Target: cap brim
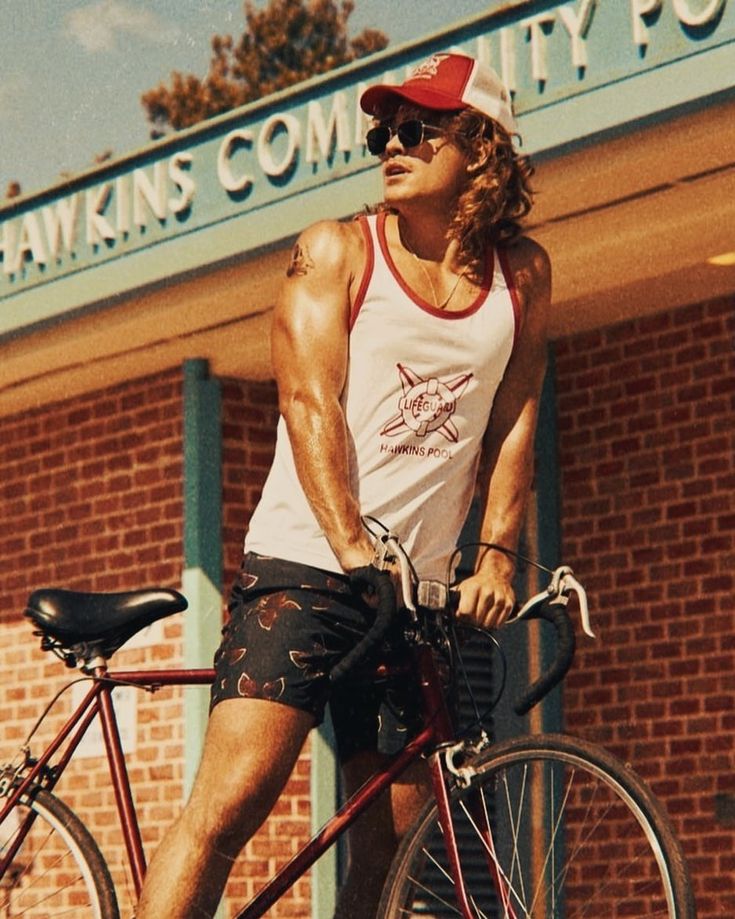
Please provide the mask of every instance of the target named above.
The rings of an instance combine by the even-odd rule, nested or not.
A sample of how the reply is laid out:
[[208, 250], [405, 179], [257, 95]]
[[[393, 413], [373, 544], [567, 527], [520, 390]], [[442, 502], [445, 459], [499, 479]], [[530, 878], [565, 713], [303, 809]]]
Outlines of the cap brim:
[[368, 114], [373, 115], [380, 113], [386, 114], [392, 112], [402, 103], [409, 102], [425, 108], [444, 111], [458, 111], [469, 107], [464, 103], [458, 101], [456, 97], [432, 90], [425, 89], [419, 86], [411, 87], [397, 87], [389, 85], [379, 85], [368, 88], [362, 95], [360, 101], [361, 108]]

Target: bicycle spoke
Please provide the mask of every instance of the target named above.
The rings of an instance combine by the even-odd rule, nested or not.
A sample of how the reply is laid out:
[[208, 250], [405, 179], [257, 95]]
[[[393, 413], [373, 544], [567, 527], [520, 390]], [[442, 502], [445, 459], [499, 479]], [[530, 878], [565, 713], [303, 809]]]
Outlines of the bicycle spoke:
[[[513, 857], [510, 872], [511, 880], [517, 867], [522, 899], [518, 905], [526, 904], [523, 870], [520, 862], [519, 847], [519, 837], [520, 815], [523, 809], [523, 802], [525, 797], [528, 768], [524, 767], [520, 796], [517, 810], [519, 817], [514, 822], [510, 799], [510, 790], [506, 776], [503, 783], [507, 813], [512, 832], [511, 836]], [[507, 914], [502, 919], [507, 919]]]
[[[417, 878], [410, 878], [415, 886], [441, 905], [448, 909], [453, 913], [461, 916], [461, 912], [457, 906], [450, 903], [444, 899], [438, 896], [436, 892], [425, 885]], [[454, 885], [453, 880], [449, 874], [436, 860], [428, 851], [424, 850], [425, 856], [434, 863], [440, 872]], [[474, 899], [471, 896], [470, 900], [477, 914], [477, 919], [490, 919], [477, 905]]]
[[[435, 892], [430, 890], [417, 879], [413, 879], [415, 884], [426, 893], [442, 905], [458, 915], [461, 915], [460, 910], [445, 900], [437, 896]], [[454, 886], [454, 882], [449, 872], [445, 869], [428, 850], [424, 850], [424, 854], [427, 859], [431, 861], [450, 883]], [[473, 904], [478, 914], [478, 919], [487, 919], [484, 913], [478, 909], [473, 899]]]
[[[482, 833], [478, 827], [474, 819], [469, 813], [463, 800], [460, 804], [460, 806], [476, 833], [486, 853], [492, 860], [500, 876], [508, 885], [510, 892], [518, 899], [518, 893], [514, 890], [509, 878], [498, 860], [496, 855], [487, 843]], [[531, 916], [523, 904], [523, 901], [519, 900], [519, 905], [524, 911], [526, 919]], [[508, 919], [509, 915], [506, 904], [504, 906], [504, 914], [503, 919]]]
[[[575, 772], [572, 770], [558, 817], [554, 821], [553, 808], [553, 769], [549, 769], [549, 787], [550, 795], [549, 799], [550, 817], [550, 823], [553, 829], [549, 840], [545, 859], [539, 875], [537, 887], [531, 907], [532, 912], [539, 896], [550, 858], [556, 850], [562, 819], [569, 796]], [[550, 887], [553, 895], [556, 890], [553, 873]]]
[[[578, 854], [583, 851], [586, 843], [593, 839], [596, 832], [605, 822], [613, 807], [613, 800], [607, 803], [599, 802], [601, 808], [590, 825], [589, 819], [603, 789], [600, 782], [594, 784], [593, 792], [588, 801], [584, 816], [579, 820], [580, 826], [587, 828], [585, 833], [578, 840], [574, 849], [561, 868], [559, 874], [552, 872], [553, 881], [552, 891], [562, 886], [573, 863]], [[635, 866], [642, 859], [639, 855], [635, 860], [631, 860], [617, 876], [612, 876], [609, 867], [606, 873], [608, 880], [601, 883], [598, 892], [598, 897], [604, 898], [607, 893], [613, 890], [615, 881], [633, 874]], [[595, 913], [595, 904], [589, 902], [574, 913], [569, 919], [582, 919]], [[564, 804], [568, 801], [575, 774], [572, 770], [565, 795]], [[627, 897], [621, 900], [618, 894], [618, 903], [631, 902], [632, 897]], [[655, 893], [656, 881], [651, 881], [651, 892]], [[658, 911], [658, 916], [667, 913]]]
[[[53, 834], [49, 833], [43, 843], [37, 848], [28, 864], [17, 876], [19, 880], [30, 878], [30, 884], [20, 891], [19, 900], [21, 904], [28, 899], [36, 888], [43, 888], [58, 869], [71, 858], [70, 853], [60, 853], [56, 856], [54, 861], [47, 866], [38, 874], [32, 873], [40, 854]], [[38, 899], [21, 907], [21, 911], [17, 912], [18, 902], [15, 903], [13, 916], [22, 916], [48, 902], [68, 890], [72, 889], [83, 877], [78, 873], [63, 883], [56, 886], [54, 890], [40, 895]], [[66, 915], [74, 913], [79, 907], [71, 907], [60, 914], [56, 911], [54, 915]], [[10, 897], [4, 901], [3, 907], [10, 904]]]
[[[60, 887], [52, 893], [50, 893], [25, 906], [21, 906], [21, 911], [12, 913], [14, 917], [27, 915], [32, 910], [36, 910], [43, 904], [48, 902], [57, 897], [59, 893], [70, 889], [81, 878], [77, 877], [66, 885]], [[79, 906], [71, 906], [60, 912], [54, 911], [54, 917], [59, 916], [71, 915], [78, 912]]]
[[[453, 913], [457, 915], [462, 915], [456, 904], [452, 904], [438, 895], [436, 891], [427, 886], [417, 878], [409, 876], [409, 880], [413, 883], [416, 888], [427, 894], [430, 898], [448, 909]], [[401, 910], [408, 915], [413, 915], [413, 910]]]

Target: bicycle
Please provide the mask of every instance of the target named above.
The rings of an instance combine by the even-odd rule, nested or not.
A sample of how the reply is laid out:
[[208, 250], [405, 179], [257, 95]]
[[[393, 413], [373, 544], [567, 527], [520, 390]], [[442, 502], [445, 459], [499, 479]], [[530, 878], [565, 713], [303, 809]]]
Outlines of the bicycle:
[[[434, 795], [400, 845], [387, 879], [378, 913], [380, 919], [416, 917], [481, 919], [567, 919], [584, 916], [695, 919], [695, 907], [684, 857], [668, 820], [649, 788], [629, 767], [595, 745], [560, 734], [535, 735], [493, 744], [481, 724], [460, 737], [453, 726], [447, 699], [465, 638], [453, 615], [448, 583], [416, 581], [410, 562], [392, 533], [378, 533], [375, 568], [384, 569], [390, 561], [400, 566], [406, 638], [412, 651], [410, 663], [371, 662], [387, 625], [396, 615], [395, 592], [385, 571], [361, 572], [379, 599], [374, 629], [331, 676], [337, 681], [349, 668], [369, 666], [370, 678], [395, 679], [416, 672], [423, 702], [423, 726], [415, 737], [341, 807], [322, 828], [237, 914], [237, 919], [260, 918], [410, 764], [424, 756], [430, 769]], [[41, 649], [57, 654], [70, 667], [79, 666], [91, 685], [82, 701], [40, 756], [31, 755], [29, 741], [51, 706], [43, 713], [22, 749], [20, 761], [0, 768], [0, 917], [71, 915], [78, 919], [119, 919], [120, 913], [110, 874], [94, 838], [81, 821], [53, 791], [90, 723], [99, 717], [135, 892], [139, 893], [145, 871], [145, 857], [112, 699], [113, 688], [125, 684], [154, 690], [168, 685], [204, 685], [213, 681], [212, 669], [110, 672], [107, 662], [132, 635], [157, 620], [186, 609], [186, 599], [174, 590], [137, 591], [123, 594], [86, 594], [45, 588], [31, 594], [26, 612], [41, 637]], [[562, 680], [572, 662], [576, 637], [566, 607], [576, 593], [584, 630], [591, 635], [585, 591], [567, 566], [550, 573], [548, 587], [528, 600], [513, 618], [520, 623], [537, 616], [553, 623], [557, 638], [556, 656], [550, 668], [515, 703], [516, 712], [526, 712]]]

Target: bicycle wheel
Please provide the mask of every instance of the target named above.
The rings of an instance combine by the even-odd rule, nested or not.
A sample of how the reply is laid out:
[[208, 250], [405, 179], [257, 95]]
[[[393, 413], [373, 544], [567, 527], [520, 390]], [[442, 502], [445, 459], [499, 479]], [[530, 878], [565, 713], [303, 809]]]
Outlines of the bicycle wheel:
[[[603, 749], [558, 734], [525, 738], [501, 744], [474, 760], [470, 786], [453, 790], [451, 810], [472, 917], [484, 919], [695, 919], [695, 908], [683, 855], [668, 821], [649, 789], [632, 771]], [[463, 915], [456, 899], [435, 805], [431, 803], [405, 837], [389, 874], [378, 915], [383, 919], [407, 919], [412, 916], [442, 919]]]
[[43, 789], [35, 789], [25, 797], [0, 826], [0, 859], [8, 852], [30, 812], [34, 817], [31, 827], [0, 880], [0, 919], [23, 917], [38, 919], [64, 916], [76, 919], [118, 919], [119, 915], [113, 884], [106, 864], [93, 838], [77, 816], [62, 801]]

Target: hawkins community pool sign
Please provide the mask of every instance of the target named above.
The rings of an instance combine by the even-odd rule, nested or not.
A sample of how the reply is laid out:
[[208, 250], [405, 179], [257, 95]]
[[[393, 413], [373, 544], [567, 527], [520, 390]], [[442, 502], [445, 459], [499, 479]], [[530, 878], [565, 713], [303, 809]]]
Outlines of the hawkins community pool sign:
[[515, 2], [426, 39], [368, 59], [220, 117], [35, 195], [15, 200], [0, 208], [0, 335], [11, 334], [58, 315], [223, 260], [279, 243], [311, 220], [324, 216], [344, 217], [380, 195], [377, 175], [363, 141], [367, 123], [357, 101], [368, 82], [401, 79], [406, 71], [432, 53], [454, 47], [493, 63], [512, 93], [525, 149], [537, 153], [569, 146], [583, 138], [660, 116], [684, 106], [700, 105], [732, 89], [735, 73], [735, 0], [579, 0], [575, 3]]

